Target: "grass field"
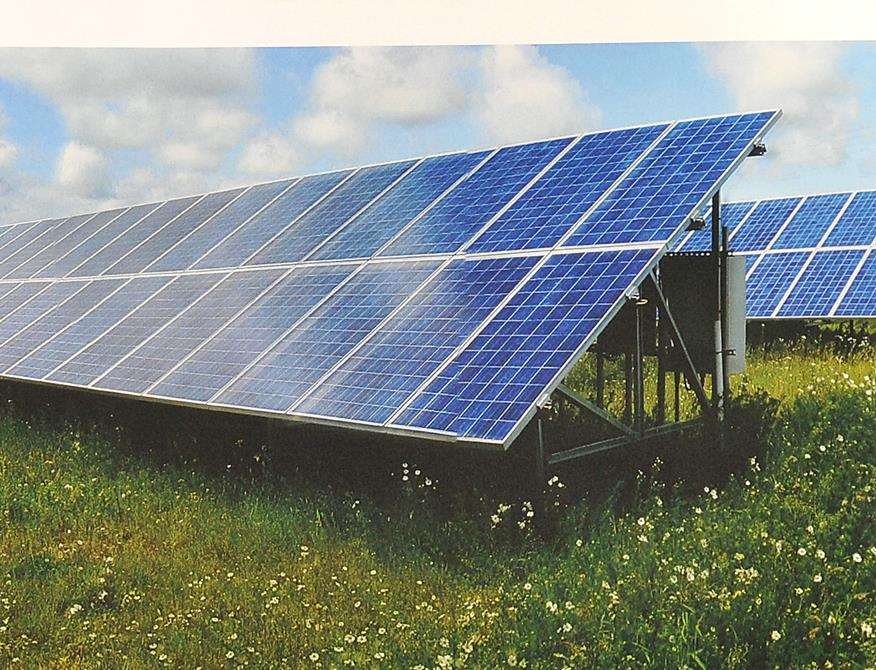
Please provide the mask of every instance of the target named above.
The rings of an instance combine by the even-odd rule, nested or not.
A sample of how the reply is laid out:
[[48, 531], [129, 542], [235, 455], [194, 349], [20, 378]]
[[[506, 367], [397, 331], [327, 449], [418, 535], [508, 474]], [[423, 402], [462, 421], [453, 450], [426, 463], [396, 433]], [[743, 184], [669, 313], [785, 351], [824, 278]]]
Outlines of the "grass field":
[[[461, 458], [448, 463], [433, 453], [353, 451], [298, 457], [229, 435], [195, 438], [157, 413], [147, 423], [103, 416], [97, 428], [67, 425], [58, 402], [14, 399], [0, 420], [0, 667], [96, 668], [195, 667], [611, 668], [626, 667], [719, 668], [872, 668], [876, 663], [876, 371], [872, 347], [842, 357], [805, 342], [753, 354], [740, 391], [729, 455], [713, 455], [680, 440], [643, 454], [602, 456], [559, 473], [550, 486], [555, 533], [546, 541], [535, 532], [529, 506], [491, 460]], [[286, 452], [309, 452], [301, 437]]]

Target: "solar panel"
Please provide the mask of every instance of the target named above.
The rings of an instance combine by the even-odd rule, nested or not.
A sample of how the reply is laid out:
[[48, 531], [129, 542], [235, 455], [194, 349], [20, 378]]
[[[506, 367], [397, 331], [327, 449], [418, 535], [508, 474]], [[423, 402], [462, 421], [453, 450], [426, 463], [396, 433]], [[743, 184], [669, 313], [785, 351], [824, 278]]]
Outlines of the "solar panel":
[[809, 256], [808, 252], [790, 252], [766, 255], [746, 281], [746, 310], [748, 318], [767, 318], [771, 317], [782, 298], [808, 260]]
[[[343, 170], [117, 210], [0, 227], [0, 365], [3, 377], [36, 380], [191, 405], [496, 446], [507, 446], [670, 244], [681, 238], [687, 225], [777, 119], [779, 113], [765, 112], [644, 126]], [[854, 302], [860, 292], [850, 277], [836, 296]], [[724, 220], [734, 220], [734, 208], [728, 206]]]
[[[59, 330], [54, 337], [46, 342], [13, 366], [3, 372], [7, 375], [39, 380], [45, 378], [52, 372], [71, 359], [174, 279], [170, 277], [153, 277], [132, 278], [102, 301], [95, 304], [90, 311], [63, 329]], [[37, 286], [35, 283], [23, 286]]]
[[471, 153], [440, 156], [425, 160], [419, 165], [374, 206], [369, 208], [316, 251], [311, 257], [315, 260], [354, 258], [368, 258], [376, 252], [429, 204], [456, 182], [464, 177], [488, 156], [489, 152]]
[[272, 347], [251, 367], [214, 400], [221, 404], [285, 412], [316, 382], [347, 354], [439, 267], [439, 260], [400, 263], [378, 263], [366, 267], [318, 309]]
[[298, 218], [350, 175], [350, 170], [304, 177], [265, 208], [247, 221], [242, 223], [235, 231], [203, 255], [192, 267], [196, 269], [235, 267], [240, 265], [254, 254], [266, 243], [295, 222]]
[[150, 395], [206, 402], [248, 368], [261, 354], [299, 322], [314, 306], [318, 305], [355, 270], [355, 265], [304, 267], [293, 270], [251, 306], [208, 340], [202, 347], [147, 390]]
[[802, 198], [782, 198], [784, 199], [771, 200], [760, 202], [744, 223], [739, 226], [731, 240], [731, 249], [737, 252], [764, 249], [779, 231], [786, 221], [795, 211], [802, 202]]
[[417, 394], [394, 421], [394, 425], [427, 428], [485, 441], [504, 441], [556, 377], [574, 360], [624, 294], [657, 255], [656, 249], [568, 254], [551, 256], [500, 311], [459, 354], [446, 364], [429, 384]]
[[89, 346], [45, 378], [50, 380], [87, 386], [119, 361], [130, 351], [161, 328], [166, 322], [173, 318], [221, 279], [222, 275], [211, 274], [207, 275], [186, 275], [176, 278], [119, 322], [113, 325]]
[[360, 169], [332, 193], [326, 199], [267, 244], [246, 263], [250, 265], [292, 262], [303, 259], [323, 242], [328, 237], [415, 165], [416, 161], [407, 161]]
[[[867, 310], [872, 301], [852, 287], [858, 270], [853, 261], [863, 264], [865, 256], [876, 242], [876, 191], [824, 194], [749, 202], [729, 203], [721, 208], [725, 212], [730, 208], [755, 208], [730, 239], [731, 251], [745, 255], [747, 278], [747, 316], [753, 319], [789, 318], [876, 318], [876, 312]], [[847, 292], [852, 294], [848, 304], [855, 307], [841, 308], [836, 300], [845, 298]], [[692, 236], [681, 248], [685, 251], [692, 250]], [[830, 263], [838, 263], [841, 267], [831, 268]], [[793, 296], [785, 293], [793, 287]], [[844, 252], [825, 255], [822, 252]]]
[[824, 251], [815, 253], [778, 311], [777, 317], [815, 317], [828, 315], [850, 277], [864, 255], [863, 251], [846, 250], [848, 251]]
[[135, 349], [93, 384], [98, 388], [135, 392], [143, 392], [224, 325], [244, 307], [254, 300], [285, 273], [282, 269], [238, 272], [229, 276], [205, 294], [187, 310], [150, 339]]
[[[723, 203], [720, 208], [721, 225], [727, 227], [730, 236], [753, 210], [756, 204], [755, 202], [742, 202], [740, 203]], [[678, 250], [686, 252], [703, 252], [711, 250], [712, 243], [710, 219], [711, 211], [707, 211], [704, 216], [705, 224], [701, 229], [693, 232], [678, 246]]]
[[839, 300], [834, 315], [841, 317], [849, 317], [872, 318], [876, 312], [876, 254], [871, 249], [856, 274], [854, 273], [842, 296]]
[[171, 220], [183, 212], [199, 200], [199, 196], [193, 196], [169, 201], [162, 204], [143, 218], [137, 221], [119, 236], [111, 239], [108, 243], [83, 261], [65, 276], [82, 277], [100, 275], [160, 229]]
[[518, 193], [569, 146], [573, 138], [560, 139], [502, 148], [470, 178], [463, 183], [400, 236], [380, 255], [389, 256], [446, 253], [455, 252], [508, 204], [514, 196]]
[[295, 407], [297, 413], [347, 418], [352, 420], [383, 424], [417, 388], [464, 340], [516, 286], [537, 261], [537, 257], [519, 257], [455, 261], [445, 268], [381, 329]]

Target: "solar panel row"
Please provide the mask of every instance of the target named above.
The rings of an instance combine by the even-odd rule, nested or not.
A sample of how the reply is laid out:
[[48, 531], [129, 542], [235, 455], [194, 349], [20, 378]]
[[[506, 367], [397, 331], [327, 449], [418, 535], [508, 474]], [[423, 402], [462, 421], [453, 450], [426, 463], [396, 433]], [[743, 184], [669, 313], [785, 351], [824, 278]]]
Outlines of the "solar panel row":
[[[876, 318], [876, 297], [873, 290], [873, 251], [876, 244], [876, 190], [784, 198], [760, 201], [727, 203], [722, 208], [722, 222], [729, 228], [731, 251], [747, 256], [747, 315], [752, 319], [807, 318]], [[682, 251], [705, 251], [711, 247], [709, 227], [689, 235], [676, 247]]]
[[313, 421], [507, 445], [584, 350], [697, 209], [702, 206], [779, 116], [765, 112], [655, 125], [365, 167], [65, 219], [34, 222], [0, 229], [0, 375]]

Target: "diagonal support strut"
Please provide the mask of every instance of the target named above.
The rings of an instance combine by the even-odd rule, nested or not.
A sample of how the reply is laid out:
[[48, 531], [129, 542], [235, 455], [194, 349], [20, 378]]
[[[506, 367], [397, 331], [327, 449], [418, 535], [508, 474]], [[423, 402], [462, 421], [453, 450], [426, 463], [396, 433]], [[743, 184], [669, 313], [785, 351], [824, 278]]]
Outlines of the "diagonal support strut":
[[560, 384], [556, 390], [560, 394], [577, 406], [609, 424], [625, 435], [632, 437], [638, 436], [637, 432], [594, 403], [579, 394], [564, 384]]

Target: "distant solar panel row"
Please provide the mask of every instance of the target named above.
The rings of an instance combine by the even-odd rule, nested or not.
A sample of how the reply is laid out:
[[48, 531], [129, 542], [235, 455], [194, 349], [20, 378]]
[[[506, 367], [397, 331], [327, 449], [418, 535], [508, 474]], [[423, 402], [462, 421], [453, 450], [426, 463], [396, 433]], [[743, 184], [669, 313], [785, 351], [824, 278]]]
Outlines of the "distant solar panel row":
[[[873, 272], [876, 241], [876, 191], [860, 191], [747, 202], [728, 203], [722, 206], [722, 223], [728, 227], [731, 250], [747, 257], [747, 315], [752, 319], [847, 318], [876, 318], [876, 295]], [[676, 247], [683, 251], [704, 251], [711, 247], [709, 226], [689, 235]]]
[[664, 250], [779, 116], [765, 112], [654, 125], [379, 165], [299, 178], [88, 215], [0, 227], [0, 376], [89, 388], [108, 392], [362, 428], [507, 446], [616, 310], [629, 290], [655, 265]]

